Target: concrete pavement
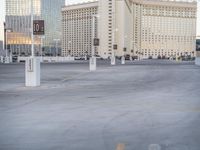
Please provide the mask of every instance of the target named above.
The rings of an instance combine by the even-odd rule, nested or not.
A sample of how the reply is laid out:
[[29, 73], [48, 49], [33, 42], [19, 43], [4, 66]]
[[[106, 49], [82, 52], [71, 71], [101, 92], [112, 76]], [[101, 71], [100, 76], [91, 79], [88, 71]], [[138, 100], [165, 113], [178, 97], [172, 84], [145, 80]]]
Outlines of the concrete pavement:
[[112, 67], [109, 65], [110, 61], [100, 61], [96, 72], [88, 72], [88, 62], [61, 64], [42, 64], [42, 86], [35, 88], [28, 88], [24, 87], [24, 64], [20, 64], [0, 65], [0, 150], [115, 150], [119, 143], [125, 144], [125, 150], [144, 150], [160, 148], [162, 150], [199, 150], [200, 146], [200, 84], [199, 80], [200, 76], [200, 68], [191, 63], [176, 63], [168, 61], [161, 61], [149, 60], [151, 61], [129, 62], [125, 65], [119, 65]]

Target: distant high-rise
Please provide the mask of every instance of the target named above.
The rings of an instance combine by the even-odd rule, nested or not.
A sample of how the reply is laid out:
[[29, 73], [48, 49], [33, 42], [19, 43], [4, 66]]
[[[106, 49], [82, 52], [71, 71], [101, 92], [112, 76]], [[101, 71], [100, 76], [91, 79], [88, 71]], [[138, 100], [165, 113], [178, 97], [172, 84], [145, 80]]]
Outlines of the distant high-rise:
[[[5, 21], [6, 19], [5, 28], [7, 29], [11, 29], [12, 32], [8, 32], [7, 34], [8, 38], [8, 47], [11, 51], [13, 54], [20, 55], [29, 55], [31, 51], [31, 15], [30, 17], [31, 11], [31, 0], [6, 0], [6, 16]], [[52, 52], [55, 48], [55, 44], [56, 46], [54, 39], [60, 39], [61, 37], [61, 7], [65, 4], [65, 0], [33, 0], [34, 15], [34, 19], [37, 20], [44, 19], [45, 21], [45, 36], [43, 37], [36, 36], [34, 37], [35, 43], [35, 52], [40, 54], [41, 50], [41, 44], [44, 47], [46, 52]]]

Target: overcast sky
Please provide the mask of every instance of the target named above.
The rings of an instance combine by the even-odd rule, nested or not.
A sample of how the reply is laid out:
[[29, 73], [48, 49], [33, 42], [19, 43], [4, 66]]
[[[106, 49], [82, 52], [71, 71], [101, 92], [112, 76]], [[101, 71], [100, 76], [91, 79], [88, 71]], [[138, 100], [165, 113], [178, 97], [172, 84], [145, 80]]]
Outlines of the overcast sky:
[[[5, 0], [0, 0], [0, 40], [3, 40], [3, 23], [5, 16], [4, 18], [5, 12]], [[200, 0], [198, 0], [198, 11], [199, 9], [198, 13], [198, 17], [197, 22], [198, 22], [197, 27], [197, 34], [200, 35]], [[66, 3], [69, 4], [76, 3], [80, 2], [89, 1], [89, 0], [66, 0]], [[91, 1], [93, 0], [90, 0]]]

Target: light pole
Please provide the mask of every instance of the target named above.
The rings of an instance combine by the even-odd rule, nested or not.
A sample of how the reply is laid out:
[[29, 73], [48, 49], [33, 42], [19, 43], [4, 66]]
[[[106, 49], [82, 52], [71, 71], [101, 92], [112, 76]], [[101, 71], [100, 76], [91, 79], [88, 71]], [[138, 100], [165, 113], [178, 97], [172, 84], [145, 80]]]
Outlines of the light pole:
[[126, 53], [125, 40], [127, 39], [127, 35], [125, 35], [123, 41], [123, 53], [121, 59], [121, 64], [123, 64], [124, 66], [125, 62], [125, 51]]
[[115, 48], [118, 48], [114, 46], [118, 46], [116, 45], [115, 36], [116, 34], [115, 33], [119, 30], [117, 28], [113, 30], [112, 41], [113, 44], [112, 47], [113, 45], [112, 50], [111, 63], [111, 65], [116, 65], [115, 54]]
[[69, 49], [71, 49], [71, 46], [72, 41], [68, 41], [68, 50], [68, 56], [72, 55], [70, 54], [71, 52], [71, 50], [70, 51]]
[[13, 32], [11, 28], [7, 28], [5, 29], [6, 31], [6, 46], [5, 44], [6, 48], [5, 47], [6, 51], [6, 59], [5, 63], [10, 63], [11, 62], [11, 58], [8, 58], [8, 32], [11, 33], [9, 32]]
[[113, 10], [112, 13], [112, 26], [113, 30], [112, 37], [112, 50], [111, 61], [111, 65], [116, 65], [115, 54], [115, 49], [117, 48], [115, 36], [115, 32], [119, 31], [118, 30], [116, 27], [116, 5], [115, 1], [113, 1], [112, 10]]
[[40, 86], [40, 60], [41, 62], [40, 58], [35, 57], [34, 50], [34, 41], [33, 24], [34, 21], [32, 20], [34, 19], [33, 16], [33, 0], [30, 0], [31, 16], [31, 54], [32, 52], [31, 57], [30, 57], [26, 59], [25, 70], [26, 75], [25, 76], [25, 85], [29, 87], [35, 87]]
[[99, 17], [99, 15], [92, 15], [92, 57], [96, 56], [95, 55], [95, 48], [94, 44], [95, 32], [95, 19]]
[[33, 16], [33, 0], [31, 0], [31, 49], [32, 57], [34, 57], [34, 41], [33, 28], [33, 19], [34, 21]]
[[94, 44], [95, 34], [95, 19], [99, 17], [99, 15], [95, 14], [97, 15], [92, 15], [92, 54], [91, 52], [92, 55], [90, 59], [90, 67], [89, 65], [90, 71], [95, 71], [96, 69], [96, 64], [95, 49], [95, 44], [94, 46], [95, 42]]
[[54, 39], [54, 40], [56, 43], [56, 56], [58, 56], [58, 41], [59, 43], [60, 39]]
[[41, 57], [43, 63], [43, 41], [45, 38], [45, 36], [41, 36]]

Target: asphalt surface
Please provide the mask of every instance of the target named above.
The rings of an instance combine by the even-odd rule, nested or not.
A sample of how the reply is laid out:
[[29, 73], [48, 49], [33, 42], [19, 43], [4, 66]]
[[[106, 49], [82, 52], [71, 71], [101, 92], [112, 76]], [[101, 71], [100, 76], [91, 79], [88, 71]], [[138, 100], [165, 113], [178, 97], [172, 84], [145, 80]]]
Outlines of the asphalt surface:
[[113, 67], [106, 61], [98, 61], [98, 70], [95, 72], [88, 72], [88, 62], [80, 62], [53, 64], [42, 64], [41, 68], [42, 74], [41, 86], [36, 88], [30, 88], [24, 87], [24, 64], [0, 64], [0, 150], [115, 150], [118, 144], [125, 144], [125, 150], [200, 150], [200, 67], [195, 66], [193, 62], [176, 63], [168, 61], [150, 60], [151, 61], [129, 62], [125, 65], [117, 65]]

